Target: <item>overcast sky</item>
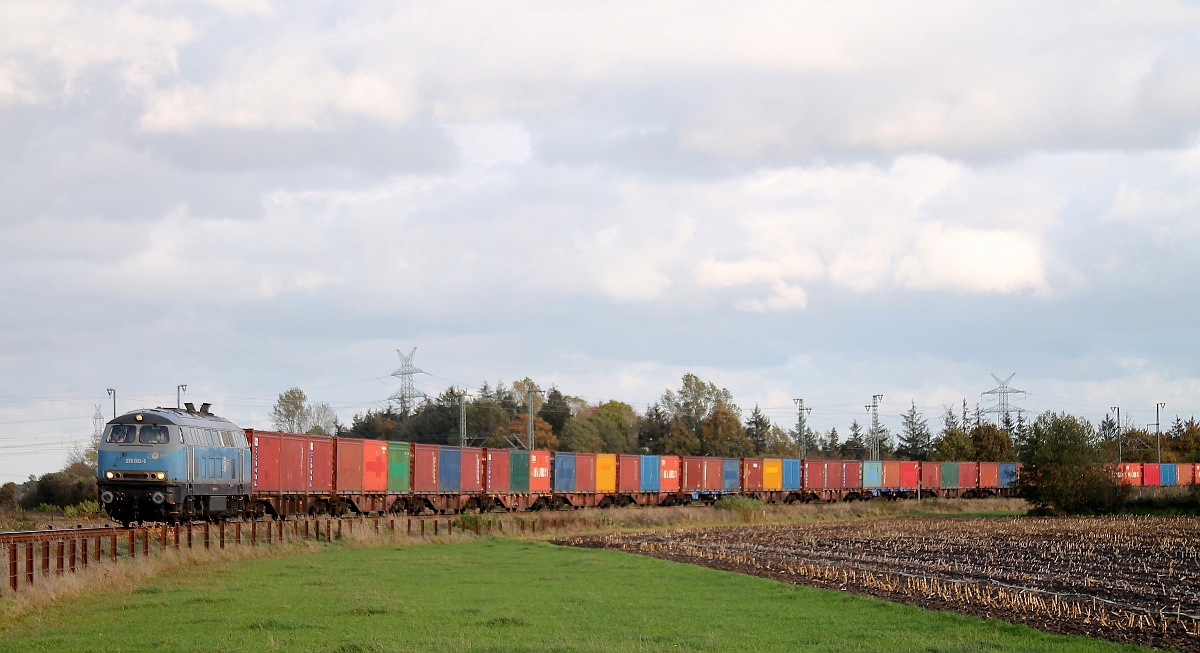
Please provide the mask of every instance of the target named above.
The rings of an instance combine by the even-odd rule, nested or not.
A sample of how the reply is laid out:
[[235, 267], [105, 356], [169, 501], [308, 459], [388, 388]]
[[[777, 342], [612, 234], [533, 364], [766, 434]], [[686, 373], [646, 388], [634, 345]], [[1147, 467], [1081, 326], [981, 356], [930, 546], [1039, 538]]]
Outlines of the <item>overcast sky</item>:
[[1029, 394], [1014, 403], [1033, 412], [1064, 409], [1096, 421], [1115, 405], [1138, 426], [1153, 422], [1156, 402], [1166, 402], [1165, 417], [1200, 415], [1200, 307], [1200, 5], [1170, 2], [817, 3], [783, 2], [274, 3], [243, 0], [127, 3], [7, 0], [0, 10], [0, 483], [60, 468], [67, 447], [90, 436], [96, 405], [111, 419], [113, 387], [119, 411], [175, 403], [176, 385], [244, 427], [265, 427], [274, 397], [293, 385], [335, 408], [344, 422], [395, 392], [396, 349], [417, 348], [419, 390], [529, 378], [594, 401], [621, 399], [642, 410], [689, 371], [730, 390], [744, 410], [760, 404], [783, 426], [794, 424], [793, 397], [805, 397], [814, 428], [847, 427], [881, 393], [883, 421], [894, 429], [912, 401], [935, 423], [947, 406], [989, 404], [995, 373]]

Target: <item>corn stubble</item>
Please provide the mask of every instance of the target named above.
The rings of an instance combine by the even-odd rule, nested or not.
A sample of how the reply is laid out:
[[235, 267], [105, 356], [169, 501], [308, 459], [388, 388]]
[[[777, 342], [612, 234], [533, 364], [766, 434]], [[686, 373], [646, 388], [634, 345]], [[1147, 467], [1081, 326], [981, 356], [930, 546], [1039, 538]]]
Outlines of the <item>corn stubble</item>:
[[1049, 632], [1080, 635], [1190, 651], [1200, 650], [1200, 518], [1124, 517], [968, 519], [904, 518], [852, 522], [683, 529], [650, 533], [618, 533], [567, 538], [560, 543], [593, 548], [614, 549], [784, 580], [793, 583], [854, 592], [932, 608], [1023, 623]]

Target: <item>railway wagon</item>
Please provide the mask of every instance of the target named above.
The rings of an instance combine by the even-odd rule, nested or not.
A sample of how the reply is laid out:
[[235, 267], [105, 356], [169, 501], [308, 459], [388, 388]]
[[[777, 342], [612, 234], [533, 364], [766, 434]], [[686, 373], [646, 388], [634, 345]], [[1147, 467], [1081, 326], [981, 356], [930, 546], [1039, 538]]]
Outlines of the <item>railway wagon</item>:
[[251, 476], [251, 498], [255, 513], [276, 516], [292, 514], [333, 514], [338, 501], [334, 485], [334, 438], [329, 436], [297, 434], [246, 429], [250, 447], [252, 471]]

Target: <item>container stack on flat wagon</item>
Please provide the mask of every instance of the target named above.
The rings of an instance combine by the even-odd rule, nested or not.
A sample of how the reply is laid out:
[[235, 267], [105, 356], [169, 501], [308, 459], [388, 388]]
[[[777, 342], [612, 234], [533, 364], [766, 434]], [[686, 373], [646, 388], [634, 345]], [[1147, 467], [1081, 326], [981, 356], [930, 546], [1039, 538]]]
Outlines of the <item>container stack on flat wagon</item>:
[[273, 515], [304, 514], [330, 511], [335, 501], [333, 465], [334, 455], [334, 438], [327, 436], [295, 434], [247, 429], [246, 436], [251, 448], [251, 500], [260, 512]]
[[[394, 442], [246, 430], [252, 447], [252, 499], [262, 512], [278, 514], [405, 511], [414, 513], [595, 507], [711, 503], [724, 494], [739, 494], [770, 502], [854, 500], [875, 497], [906, 498], [923, 492], [925, 496], [969, 497], [1011, 493], [1020, 467], [1017, 463], [824, 460], [785, 458], [738, 458], [533, 451]], [[1155, 484], [1192, 483], [1200, 472], [1195, 465], [1126, 464], [1116, 467], [1127, 480]]]

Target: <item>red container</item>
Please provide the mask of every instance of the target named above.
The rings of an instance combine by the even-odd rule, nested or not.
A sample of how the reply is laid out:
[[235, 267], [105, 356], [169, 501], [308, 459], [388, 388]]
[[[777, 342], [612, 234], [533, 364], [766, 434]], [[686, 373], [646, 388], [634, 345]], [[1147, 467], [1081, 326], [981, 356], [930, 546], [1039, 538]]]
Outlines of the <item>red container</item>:
[[246, 429], [246, 435], [252, 449], [252, 464], [251, 483], [253, 491], [265, 493], [277, 493], [281, 491], [280, 463], [281, 455], [281, 441], [279, 433], [256, 431], [252, 429]]
[[280, 490], [285, 493], [308, 493], [309, 477], [308, 435], [280, 433]]
[[1144, 463], [1142, 471], [1142, 484], [1145, 486], [1161, 486], [1161, 466], [1157, 463]]
[[763, 490], [763, 460], [760, 458], [742, 458], [742, 487], [743, 491], [759, 491]]
[[843, 489], [845, 486], [846, 462], [833, 460], [825, 462], [826, 476], [826, 489]]
[[620, 455], [618, 458], [618, 492], [627, 493], [637, 493], [640, 489], [640, 455]]
[[362, 450], [363, 460], [362, 465], [363, 473], [362, 488], [364, 492], [373, 493], [387, 493], [388, 442], [379, 440], [362, 440]]
[[437, 493], [439, 489], [438, 460], [440, 449], [439, 445], [421, 444], [412, 444], [413, 475], [413, 491], [417, 493]]
[[595, 493], [596, 489], [596, 453], [576, 453], [575, 486], [575, 491], [582, 493]]
[[483, 491], [484, 485], [484, 452], [483, 448], [464, 447], [460, 448], [460, 488], [463, 493], [478, 493]]
[[977, 488], [979, 477], [979, 464], [975, 462], [959, 462], [959, 480], [958, 487], [963, 488]]
[[802, 472], [802, 487], [805, 489], [820, 490], [828, 487], [828, 478], [827, 473], [829, 469], [825, 460], [801, 460]]
[[995, 489], [999, 489], [999, 463], [993, 462], [979, 462], [979, 488]]
[[681, 486], [684, 492], [696, 492], [710, 489], [706, 481], [706, 477], [708, 470], [706, 463], [710, 458], [697, 456], [687, 456], [682, 458], [681, 468], [682, 476]]
[[335, 490], [340, 494], [358, 494], [363, 492], [364, 468], [364, 455], [363, 439], [341, 438], [336, 438], [336, 463]]
[[1139, 486], [1143, 484], [1142, 467], [1142, 463], [1121, 463], [1119, 466], [1119, 478], [1120, 482], [1132, 485]]
[[920, 463], [917, 461], [901, 461], [899, 464], [899, 487], [906, 489], [915, 489], [919, 486], [920, 478]]
[[941, 489], [941, 463], [937, 462], [920, 462], [921, 480], [921, 487], [931, 489]]
[[843, 486], [846, 489], [861, 489], [862, 485], [862, 480], [861, 461], [844, 461]]
[[485, 488], [488, 493], [505, 493], [509, 491], [510, 475], [510, 455], [508, 450], [502, 449], [485, 449], [486, 468], [485, 479]]
[[704, 490], [719, 491], [722, 489], [722, 466], [723, 462], [721, 458], [711, 457], [704, 457], [705, 470]]
[[311, 468], [310, 491], [319, 494], [332, 492], [334, 487], [334, 460], [335, 438], [331, 436], [312, 435], [308, 437], [309, 453], [311, 461]]
[[681, 479], [680, 477], [681, 459], [679, 456], [665, 456], [660, 456], [660, 492], [679, 492]]
[[551, 463], [551, 456], [549, 451], [532, 451], [530, 454], [530, 493], [543, 492], [549, 492], [551, 488], [551, 479], [550, 475]]

